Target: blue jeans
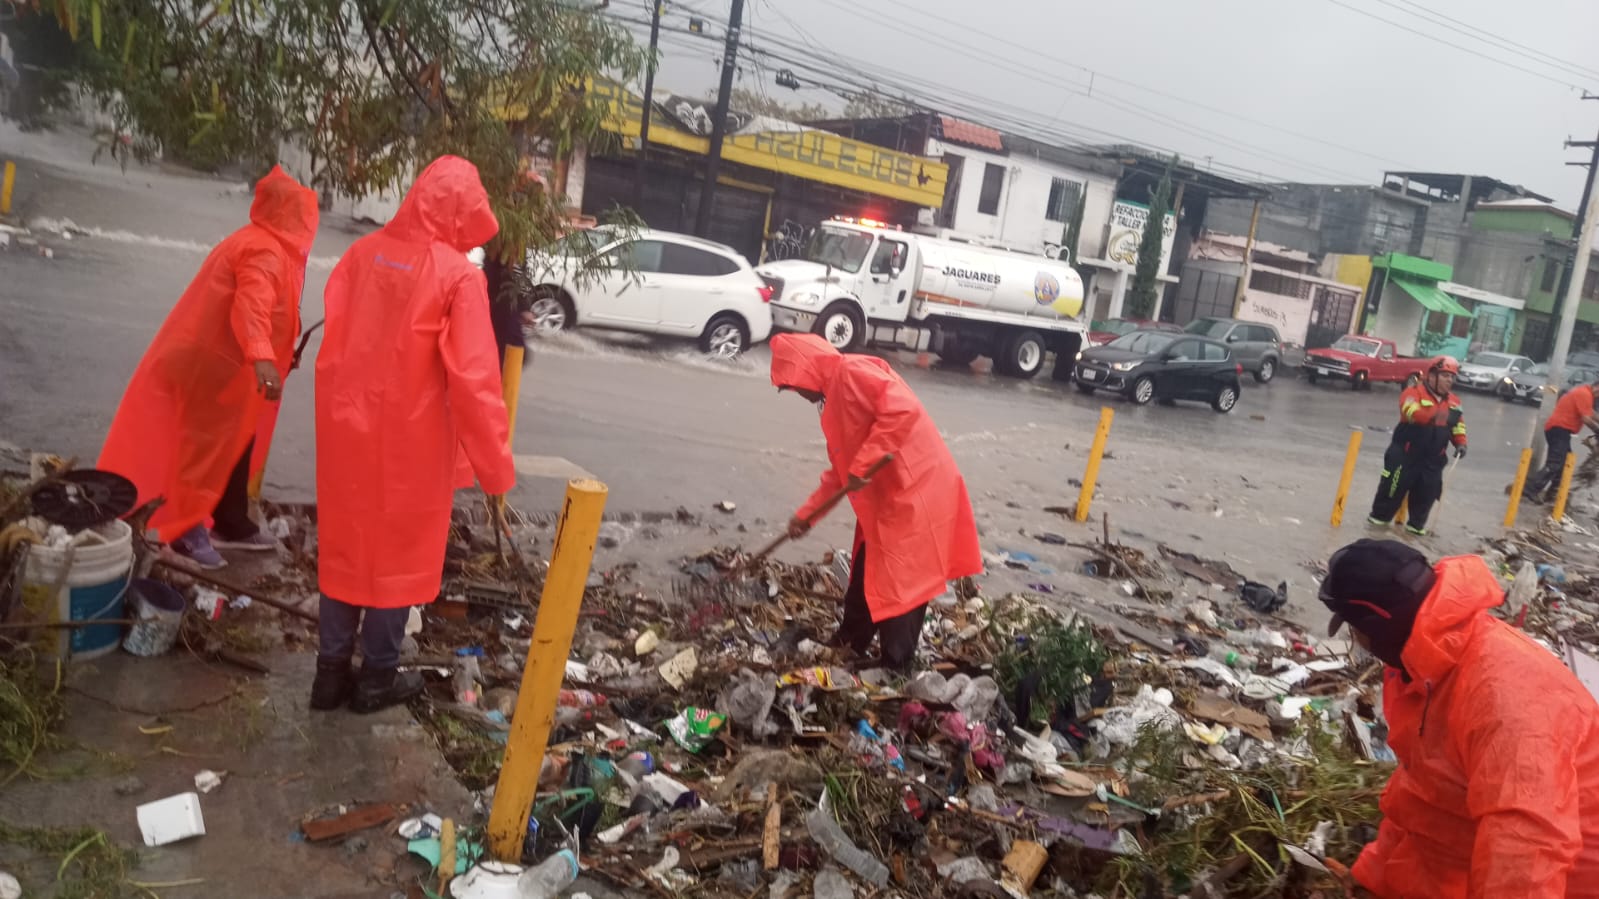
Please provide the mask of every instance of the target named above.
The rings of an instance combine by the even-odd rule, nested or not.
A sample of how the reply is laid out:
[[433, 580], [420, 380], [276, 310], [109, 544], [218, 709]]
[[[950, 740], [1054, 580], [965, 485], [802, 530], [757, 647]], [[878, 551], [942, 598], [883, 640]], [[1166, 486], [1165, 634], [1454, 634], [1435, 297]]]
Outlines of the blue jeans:
[[365, 608], [340, 601], [323, 594], [319, 606], [319, 660], [346, 662], [353, 656], [357, 634], [360, 636], [364, 670], [392, 670], [398, 667], [404, 635], [404, 629], [409, 617], [409, 607], [389, 608]]

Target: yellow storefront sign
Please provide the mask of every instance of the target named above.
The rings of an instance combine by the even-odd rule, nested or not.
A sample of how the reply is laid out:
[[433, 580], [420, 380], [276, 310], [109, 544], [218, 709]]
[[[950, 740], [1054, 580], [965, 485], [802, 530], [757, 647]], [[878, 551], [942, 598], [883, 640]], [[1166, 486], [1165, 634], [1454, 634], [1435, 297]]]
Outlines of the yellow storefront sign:
[[[949, 169], [942, 163], [817, 130], [790, 131], [768, 131], [730, 135], [724, 140], [723, 158], [731, 162], [909, 202], [919, 206], [941, 206]], [[611, 82], [595, 81], [590, 90], [609, 101], [611, 113], [605, 124], [605, 129], [635, 140], [640, 134], [642, 103], [640, 97]], [[708, 152], [709, 139], [677, 129], [671, 122], [653, 118], [650, 133], [650, 142], [698, 154]]]

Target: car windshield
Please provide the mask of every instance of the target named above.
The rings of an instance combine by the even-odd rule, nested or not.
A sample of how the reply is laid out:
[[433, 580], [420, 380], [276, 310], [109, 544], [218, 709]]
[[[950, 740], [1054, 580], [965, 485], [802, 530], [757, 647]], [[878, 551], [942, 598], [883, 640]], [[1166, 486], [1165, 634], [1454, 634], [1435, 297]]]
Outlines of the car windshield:
[[1530, 369], [1523, 373], [1528, 376], [1535, 377], [1547, 377], [1549, 370], [1548, 365], [1543, 363], [1537, 363]]
[[548, 244], [544, 250], [552, 255], [579, 257], [585, 257], [595, 253], [615, 240], [616, 236], [611, 230], [604, 228], [589, 228], [571, 231]]
[[1468, 363], [1489, 368], [1500, 369], [1507, 368], [1512, 364], [1513, 356], [1497, 353], [1477, 353], [1468, 358]]
[[1157, 354], [1176, 339], [1172, 333], [1149, 331], [1134, 331], [1110, 342], [1107, 346], [1129, 352], [1150, 355]]
[[1340, 338], [1332, 344], [1331, 349], [1334, 349], [1371, 357], [1376, 356], [1381, 347], [1380, 342], [1353, 337], [1345, 336]]
[[1138, 329], [1141, 326], [1133, 321], [1113, 319], [1099, 323], [1097, 329], [1103, 332], [1110, 333], [1120, 336], [1125, 335]]
[[874, 239], [871, 234], [845, 229], [829, 228], [824, 226], [816, 230], [809, 242], [804, 257], [808, 261], [838, 268], [850, 273], [857, 273], [861, 268]]
[[1200, 335], [1216, 339], [1223, 339], [1231, 327], [1232, 323], [1226, 320], [1201, 318], [1190, 322], [1184, 329], [1187, 333]]

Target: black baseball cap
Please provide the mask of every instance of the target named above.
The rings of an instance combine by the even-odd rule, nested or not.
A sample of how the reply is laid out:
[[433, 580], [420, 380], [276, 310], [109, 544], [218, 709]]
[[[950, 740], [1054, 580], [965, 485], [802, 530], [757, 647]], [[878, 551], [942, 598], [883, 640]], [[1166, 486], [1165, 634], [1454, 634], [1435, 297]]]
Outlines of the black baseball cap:
[[1436, 577], [1426, 557], [1414, 548], [1394, 540], [1361, 539], [1339, 549], [1329, 558], [1327, 575], [1322, 582], [1318, 597], [1332, 612], [1328, 634], [1333, 635], [1347, 622], [1375, 641], [1402, 644], [1407, 639], [1417, 611], [1434, 586]]

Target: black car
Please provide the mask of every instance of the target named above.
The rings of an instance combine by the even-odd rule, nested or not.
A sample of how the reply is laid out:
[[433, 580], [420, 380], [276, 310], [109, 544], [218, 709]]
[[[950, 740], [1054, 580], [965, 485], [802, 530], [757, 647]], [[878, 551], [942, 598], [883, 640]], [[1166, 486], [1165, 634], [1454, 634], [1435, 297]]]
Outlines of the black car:
[[1103, 346], [1091, 348], [1078, 354], [1073, 377], [1078, 389], [1086, 394], [1101, 390], [1122, 394], [1136, 404], [1143, 405], [1155, 399], [1207, 401], [1219, 413], [1231, 412], [1239, 397], [1242, 366], [1233, 359], [1228, 346], [1215, 340], [1178, 333], [1139, 330], [1120, 337]]

